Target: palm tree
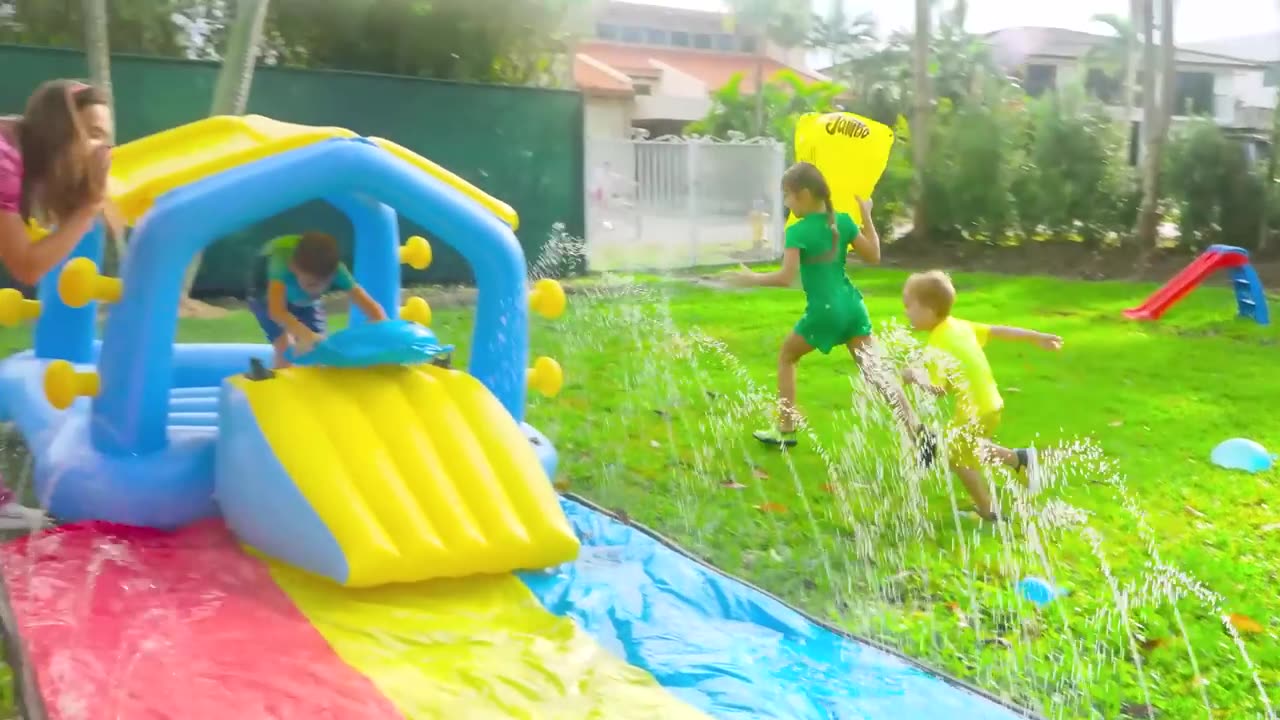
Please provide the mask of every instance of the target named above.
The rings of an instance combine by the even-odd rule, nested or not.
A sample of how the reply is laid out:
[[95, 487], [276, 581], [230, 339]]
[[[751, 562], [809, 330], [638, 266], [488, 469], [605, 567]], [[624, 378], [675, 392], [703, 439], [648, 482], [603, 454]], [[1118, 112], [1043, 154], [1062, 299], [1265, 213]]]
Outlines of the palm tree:
[[925, 195], [925, 176], [929, 154], [930, 119], [932, 102], [930, 75], [931, 0], [915, 0], [915, 36], [913, 41], [914, 75], [914, 110], [911, 120], [911, 141], [915, 171], [913, 234], [917, 240], [925, 240], [928, 234]]
[[754, 36], [759, 44], [755, 51], [754, 78], [756, 101], [754, 132], [757, 136], [765, 134], [764, 65], [767, 58], [765, 42], [772, 41], [786, 48], [800, 47], [808, 37], [811, 14], [808, 0], [729, 0], [735, 24], [741, 27]]
[[843, 65], [858, 55], [860, 50], [875, 42], [877, 38], [877, 24], [874, 14], [864, 13], [852, 18], [845, 13], [843, 0], [832, 0], [831, 9], [826, 16], [814, 15], [811, 22], [811, 29], [807, 42], [810, 48], [822, 51], [830, 54], [830, 65], [839, 73], [845, 69]]
[[1145, 141], [1146, 156], [1144, 165], [1143, 194], [1138, 226], [1138, 236], [1145, 254], [1156, 248], [1159, 221], [1160, 175], [1163, 153], [1176, 100], [1176, 79], [1173, 0], [1161, 0], [1160, 34], [1160, 56], [1158, 62], [1154, 38], [1154, 0], [1142, 0], [1142, 14], [1145, 31], [1143, 81]]
[[268, 8], [270, 0], [239, 0], [237, 10], [228, 37], [227, 46], [215, 89], [211, 115], [242, 115], [246, 108]]
[[1119, 103], [1125, 110], [1124, 121], [1130, 123], [1138, 65], [1135, 55], [1140, 37], [1134, 23], [1136, 13], [1126, 17], [1108, 13], [1093, 16], [1092, 21], [1107, 26], [1115, 36], [1114, 42], [1104, 43], [1091, 48], [1084, 58], [1087, 66], [1100, 70], [1110, 77], [1119, 79]]
[[[240, 0], [227, 39], [227, 46], [216, 85], [210, 115], [239, 115], [245, 113], [268, 8], [269, 0]], [[189, 305], [189, 296], [203, 257], [202, 252], [196, 256], [184, 277], [183, 295]]]

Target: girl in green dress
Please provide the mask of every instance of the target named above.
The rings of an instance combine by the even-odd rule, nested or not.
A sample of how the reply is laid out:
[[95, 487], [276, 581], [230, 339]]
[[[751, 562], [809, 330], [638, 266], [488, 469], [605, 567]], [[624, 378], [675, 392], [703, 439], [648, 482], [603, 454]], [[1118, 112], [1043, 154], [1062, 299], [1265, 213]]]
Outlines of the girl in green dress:
[[776, 272], [758, 273], [745, 268], [730, 277], [730, 283], [740, 287], [790, 287], [798, 274], [806, 297], [806, 311], [782, 345], [778, 358], [778, 426], [753, 433], [757, 440], [768, 445], [790, 447], [797, 444], [796, 365], [800, 359], [816, 349], [827, 355], [836, 346], [844, 346], [871, 385], [889, 402], [898, 417], [918, 444], [923, 464], [931, 464], [934, 451], [933, 439], [920, 425], [901, 388], [880, 358], [872, 334], [872, 325], [863, 297], [851, 282], [845, 269], [851, 247], [868, 264], [880, 263], [880, 241], [871, 216], [871, 200], [859, 199], [861, 226], [848, 214], [835, 212], [828, 183], [816, 166], [800, 161], [783, 175], [782, 186], [785, 205], [800, 219], [787, 229], [782, 265]]

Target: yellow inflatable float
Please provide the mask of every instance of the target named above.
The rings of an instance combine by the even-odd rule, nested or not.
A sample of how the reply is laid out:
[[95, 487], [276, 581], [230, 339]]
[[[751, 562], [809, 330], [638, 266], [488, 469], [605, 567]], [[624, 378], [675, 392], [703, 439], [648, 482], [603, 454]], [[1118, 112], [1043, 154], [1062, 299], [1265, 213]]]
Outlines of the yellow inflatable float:
[[[798, 120], [795, 135], [796, 160], [816, 165], [828, 182], [836, 211], [849, 213], [857, 217], [857, 198], [871, 196], [886, 168], [895, 137], [893, 130], [884, 124], [852, 113], [835, 112], [806, 114]], [[796, 221], [794, 217], [788, 220], [788, 225]]]

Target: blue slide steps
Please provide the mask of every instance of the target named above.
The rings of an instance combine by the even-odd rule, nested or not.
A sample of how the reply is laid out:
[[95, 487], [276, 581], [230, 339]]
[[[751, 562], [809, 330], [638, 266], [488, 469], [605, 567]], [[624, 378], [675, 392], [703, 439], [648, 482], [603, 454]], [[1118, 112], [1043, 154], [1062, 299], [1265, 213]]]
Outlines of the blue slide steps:
[[1246, 265], [1232, 269], [1230, 273], [1236, 298], [1240, 316], [1253, 319], [1261, 325], [1269, 325], [1269, 311], [1265, 295], [1258, 275], [1252, 265]]
[[1224, 245], [1210, 246], [1209, 251], [1216, 251], [1225, 255], [1243, 255], [1244, 262], [1237, 266], [1231, 267], [1229, 271], [1240, 317], [1251, 319], [1261, 325], [1269, 325], [1269, 310], [1263, 286], [1255, 269], [1248, 261], [1248, 252], [1242, 248]]

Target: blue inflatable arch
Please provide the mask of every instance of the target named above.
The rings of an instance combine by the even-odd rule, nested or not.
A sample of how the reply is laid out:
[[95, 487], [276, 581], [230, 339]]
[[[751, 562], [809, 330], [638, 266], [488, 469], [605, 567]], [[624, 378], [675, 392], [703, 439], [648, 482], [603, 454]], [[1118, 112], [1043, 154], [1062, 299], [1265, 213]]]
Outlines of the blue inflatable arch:
[[320, 199], [331, 202], [348, 216], [355, 230], [355, 278], [392, 314], [399, 306], [398, 212], [451, 245], [472, 265], [478, 296], [469, 372], [488, 387], [518, 421], [523, 419], [528, 351], [528, 319], [524, 253], [510, 226], [454, 189], [361, 138], [328, 140], [226, 171], [162, 196], [138, 225], [122, 268], [123, 296], [110, 312], [104, 331], [99, 366], [102, 393], [92, 402], [91, 433], [95, 449], [111, 455], [146, 454], [167, 447], [167, 420], [174, 367], [174, 344], [184, 272], [199, 252], [219, 238], [308, 201]]

